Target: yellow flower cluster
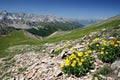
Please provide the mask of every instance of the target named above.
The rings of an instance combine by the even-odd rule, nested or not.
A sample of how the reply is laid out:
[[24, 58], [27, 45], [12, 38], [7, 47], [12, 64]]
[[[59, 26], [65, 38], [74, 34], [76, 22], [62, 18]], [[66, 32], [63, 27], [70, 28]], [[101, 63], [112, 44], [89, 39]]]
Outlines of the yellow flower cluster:
[[92, 41], [99, 41], [100, 39], [101, 38], [96, 38]]
[[[120, 41], [116, 41], [116, 39], [110, 40], [103, 39], [97, 38], [95, 38], [95, 40], [94, 38], [92, 42], [88, 42], [87, 41], [88, 45], [92, 45], [96, 43], [96, 42], [98, 43], [94, 46], [99, 47], [100, 45], [101, 44], [104, 46], [115, 45], [113, 46], [118, 47], [120, 45]], [[100, 44], [98, 44], [99, 42]]]
[[96, 38], [91, 41], [93, 42], [88, 42], [92, 44], [88, 44], [88, 47], [93, 50], [94, 50], [100, 54], [97, 54], [98, 58], [102, 60], [102, 61], [109, 62], [113, 62], [116, 58], [117, 60], [117, 56], [118, 58], [120, 54], [118, 53], [120, 50], [120, 41], [118, 40], [116, 39], [118, 38], [109, 39], [111, 38], [107, 39], [101, 39], [103, 38], [99, 39], [101, 38]]
[[62, 68], [66, 66], [69, 66], [73, 67], [78, 66], [82, 66], [85, 61], [86, 61], [86, 57], [90, 55], [92, 52], [92, 50], [87, 50], [86, 52], [82, 52], [82, 51], [75, 53], [73, 53], [63, 61], [65, 62], [61, 64], [61, 66]]
[[113, 41], [112, 39], [110, 42], [111, 45], [114, 45], [115, 43], [114, 39]]
[[79, 52], [77, 53], [79, 57], [82, 57], [83, 56], [83, 52]]
[[103, 38], [102, 43], [106, 43], [108, 41], [104, 39]]

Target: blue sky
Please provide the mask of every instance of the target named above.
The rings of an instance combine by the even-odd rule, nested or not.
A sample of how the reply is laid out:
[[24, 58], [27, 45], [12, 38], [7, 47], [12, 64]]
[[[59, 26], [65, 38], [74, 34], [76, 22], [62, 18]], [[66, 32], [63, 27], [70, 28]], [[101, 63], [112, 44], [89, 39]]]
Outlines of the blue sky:
[[85, 19], [88, 18], [106, 18], [114, 16], [118, 14], [120, 14], [120, 0], [0, 0], [0, 10], [6, 10], [10, 12], [23, 12], [27, 13], [42, 14], [44, 15], [49, 14], [62, 17], [69, 18]]

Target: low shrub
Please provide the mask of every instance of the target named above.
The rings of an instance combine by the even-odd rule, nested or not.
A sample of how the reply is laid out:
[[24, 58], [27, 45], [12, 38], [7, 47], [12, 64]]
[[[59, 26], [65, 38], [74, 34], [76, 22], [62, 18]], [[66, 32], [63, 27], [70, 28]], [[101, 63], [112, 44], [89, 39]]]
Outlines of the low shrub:
[[90, 70], [94, 68], [94, 63], [93, 65], [94, 61], [94, 59], [95, 58], [91, 57], [92, 51], [90, 50], [88, 50], [84, 52], [76, 52], [72, 53], [69, 57], [67, 57], [63, 63], [61, 65], [63, 72], [67, 74], [72, 74], [73, 75], [80, 76], [84, 75]]

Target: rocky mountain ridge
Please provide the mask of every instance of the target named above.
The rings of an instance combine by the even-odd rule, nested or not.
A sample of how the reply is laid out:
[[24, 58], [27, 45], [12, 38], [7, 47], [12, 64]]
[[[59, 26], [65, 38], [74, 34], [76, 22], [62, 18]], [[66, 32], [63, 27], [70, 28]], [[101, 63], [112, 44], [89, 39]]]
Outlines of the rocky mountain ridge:
[[1, 22], [10, 26], [14, 26], [16, 28], [20, 28], [25, 29], [32, 28], [38, 26], [39, 27], [41, 26], [36, 25], [36, 22], [45, 22], [43, 23], [51, 22], [55, 23], [56, 22], [63, 23], [67, 23], [65, 22], [70, 23], [76, 22], [71, 19], [64, 18], [51, 15], [38, 15], [34, 14], [20, 13], [12, 13], [5, 11], [1, 11], [0, 14], [0, 22]]
[[21, 13], [17, 12], [19, 13], [12, 13], [5, 11], [1, 11], [0, 14], [0, 20], [5, 19], [3, 18], [12, 19], [14, 20], [15, 19], [23, 20], [22, 19], [27, 21], [38, 22], [69, 22], [72, 20], [64, 18], [51, 15], [39, 15], [33, 14]]
[[21, 13], [17, 12], [19, 13], [13, 13], [5, 11], [1, 11], [0, 14], [0, 23], [3, 24], [7, 25], [7, 27], [11, 27], [17, 29], [22, 29], [26, 30], [26, 31], [38, 36], [45, 37], [55, 32], [56, 31], [61, 31], [59, 30], [63, 31], [72, 30], [78, 28], [83, 27], [83, 25], [76, 21], [72, 19], [68, 19], [64, 18], [51, 15], [39, 15], [33, 14]]

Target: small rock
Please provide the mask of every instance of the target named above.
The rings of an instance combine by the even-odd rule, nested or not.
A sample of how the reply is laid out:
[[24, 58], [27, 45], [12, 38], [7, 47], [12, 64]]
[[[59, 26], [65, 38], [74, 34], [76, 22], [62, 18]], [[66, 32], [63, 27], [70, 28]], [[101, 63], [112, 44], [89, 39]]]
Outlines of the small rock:
[[10, 80], [14, 80], [14, 78], [9, 78], [11, 79], [7, 79]]
[[59, 55], [61, 59], [65, 58], [66, 57], [66, 53], [64, 49]]
[[118, 78], [120, 78], [120, 72], [118, 72]]
[[107, 29], [103, 28], [102, 31], [105, 31]]
[[27, 68], [27, 70], [31, 70], [32, 69], [40, 63], [36, 63], [31, 66]]
[[50, 57], [52, 58], [56, 55], [53, 54], [51, 54]]
[[108, 77], [107, 76], [107, 80], [116, 80], [114, 78]]
[[103, 63], [101, 60], [97, 59], [96, 58], [96, 63], [97, 61], [98, 65], [102, 65]]
[[51, 49], [50, 52], [50, 54], [54, 53], [54, 49]]
[[62, 72], [58, 66], [55, 66], [54, 69], [55, 76], [58, 77], [62, 75]]
[[24, 80], [24, 78], [22, 77], [18, 80]]
[[105, 79], [108, 78], [102, 75], [99, 75], [102, 79]]
[[23, 74], [20, 74], [19, 76], [19, 80], [24, 80], [24, 78]]
[[62, 71], [57, 71], [56, 73], [56, 77], [58, 77], [62, 75], [63, 74]]
[[95, 70], [90, 70], [90, 72], [94, 73], [95, 72], [97, 71]]
[[36, 70], [31, 70], [27, 76], [26, 78], [27, 80], [32, 78], [33, 76], [36, 72]]
[[98, 80], [97, 76], [96, 78], [95, 76], [95, 80]]
[[115, 39], [115, 37], [109, 37], [109, 39]]

